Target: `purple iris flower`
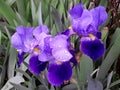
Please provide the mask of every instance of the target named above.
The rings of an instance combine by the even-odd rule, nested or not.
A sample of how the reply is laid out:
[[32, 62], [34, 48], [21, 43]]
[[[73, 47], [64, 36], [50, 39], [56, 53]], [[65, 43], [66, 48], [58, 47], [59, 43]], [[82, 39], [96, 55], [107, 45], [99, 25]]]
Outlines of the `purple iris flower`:
[[[17, 49], [18, 53], [19, 62], [19, 66], [21, 64], [23, 60], [23, 56], [25, 53], [29, 53], [31, 56], [30, 60], [29, 61], [29, 65], [30, 63], [29, 67], [30, 71], [34, 73], [34, 74], [38, 74], [45, 69], [46, 65], [46, 62], [48, 59], [47, 55], [44, 53], [46, 53], [45, 49], [44, 45], [45, 47], [44, 39], [48, 37], [50, 37], [50, 35], [48, 35], [48, 29], [45, 25], [41, 25], [35, 28], [31, 27], [32, 28], [27, 28], [22, 26], [18, 26], [16, 30], [18, 30], [13, 35], [11, 39], [11, 43], [13, 47]], [[40, 57], [41, 57], [42, 55], [43, 59], [39, 58]], [[40, 67], [42, 68], [39, 68]]]
[[81, 40], [81, 44], [80, 48], [83, 53], [87, 55], [94, 60], [98, 59], [99, 58], [103, 55], [105, 49], [103, 43], [99, 40], [101, 37], [101, 32], [98, 30], [100, 26], [104, 24], [106, 22], [107, 18], [107, 13], [104, 7], [100, 6], [96, 7], [89, 11], [85, 9], [84, 8], [82, 4], [78, 4], [78, 5], [74, 7], [74, 8], [69, 11], [71, 12], [69, 12], [71, 17], [72, 23], [72, 27], [73, 31], [77, 33], [81, 38], [82, 36]]
[[50, 43], [51, 53], [54, 59], [53, 60], [49, 62], [48, 71], [47, 77], [49, 82], [52, 84], [57, 86], [60, 85], [65, 81], [69, 80], [71, 78], [72, 74], [72, 67], [70, 63], [71, 58], [73, 57], [69, 50], [68, 45], [69, 45], [68, 42], [68, 37], [66, 35], [60, 34], [56, 36], [50, 40]]

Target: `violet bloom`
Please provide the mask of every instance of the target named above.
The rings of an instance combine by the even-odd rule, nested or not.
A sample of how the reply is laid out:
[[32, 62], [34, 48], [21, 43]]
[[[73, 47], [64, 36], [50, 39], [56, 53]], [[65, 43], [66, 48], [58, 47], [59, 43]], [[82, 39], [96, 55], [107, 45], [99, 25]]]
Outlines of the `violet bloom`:
[[81, 38], [82, 36], [81, 41], [81, 45], [80, 47], [82, 52], [87, 55], [94, 60], [95, 60], [102, 56], [104, 52], [105, 48], [104, 50], [104, 46], [103, 43], [99, 40], [101, 37], [101, 32], [97, 30], [100, 28], [98, 27], [104, 24], [106, 22], [107, 18], [107, 14], [105, 8], [101, 6], [96, 7], [89, 11], [85, 9], [84, 8], [82, 4], [79, 4], [76, 6], [72, 9], [71, 9], [69, 13], [70, 13], [72, 21], [72, 27], [73, 31], [77, 33]]
[[57, 86], [61, 85], [64, 81], [67, 81], [71, 78], [72, 74], [72, 68], [70, 62], [61, 62], [63, 63], [59, 62], [61, 63], [57, 62], [59, 63], [54, 62], [50, 62], [49, 64], [47, 78], [49, 82], [53, 85]]
[[[12, 46], [17, 49], [18, 53], [19, 63], [20, 65], [23, 60], [22, 56], [24, 55], [21, 53], [25, 52], [23, 53], [29, 53], [31, 56], [29, 63], [30, 64], [29, 67], [30, 71], [35, 74], [39, 74], [44, 68], [45, 70], [46, 62], [41, 62], [43, 61], [38, 58], [41, 57], [41, 54], [43, 58], [48, 59], [47, 55], [45, 55], [46, 52], [44, 50], [44, 39], [48, 37], [50, 37], [50, 35], [47, 35], [48, 31], [48, 28], [44, 25], [40, 25], [42, 26], [39, 26], [35, 28], [26, 28], [22, 26], [18, 26], [16, 30], [18, 31], [16, 32], [14, 32], [16, 33], [12, 36], [11, 41]], [[43, 60], [46, 61], [48, 60]], [[43, 68], [38, 68], [41, 67]]]
[[68, 40], [67, 42], [68, 37], [65, 35], [59, 34], [61, 35], [58, 35], [51, 39], [50, 43], [51, 53], [54, 59], [53, 60], [49, 62], [48, 72], [47, 76], [48, 80], [52, 85], [56, 85], [56, 86], [60, 85], [65, 81], [69, 80], [71, 78], [72, 74], [72, 67], [70, 63], [70, 59], [73, 57], [71, 53], [69, 52], [68, 45]]

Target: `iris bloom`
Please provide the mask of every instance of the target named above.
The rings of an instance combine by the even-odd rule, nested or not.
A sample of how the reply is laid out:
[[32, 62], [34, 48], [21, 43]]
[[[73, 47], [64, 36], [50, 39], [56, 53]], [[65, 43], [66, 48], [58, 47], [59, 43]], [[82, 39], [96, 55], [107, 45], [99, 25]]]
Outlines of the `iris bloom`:
[[60, 85], [65, 81], [69, 80], [71, 78], [72, 74], [72, 67], [70, 63], [71, 58], [73, 57], [71, 53], [69, 52], [68, 45], [68, 40], [67, 42], [68, 37], [65, 35], [59, 34], [61, 35], [58, 35], [51, 39], [50, 43], [50, 47], [52, 52], [51, 53], [54, 59], [55, 60], [50, 61], [49, 64], [47, 77], [49, 82], [54, 85]]
[[89, 11], [85, 9], [84, 8], [82, 4], [78, 4], [78, 5], [74, 7], [74, 8], [69, 11], [71, 12], [69, 12], [71, 17], [72, 23], [72, 27], [73, 31], [77, 33], [81, 38], [81, 45], [80, 47], [82, 52], [87, 55], [94, 60], [98, 59], [99, 58], [103, 55], [105, 49], [103, 43], [99, 40], [101, 37], [101, 33], [98, 29], [100, 28], [98, 27], [102, 25], [106, 22], [107, 18], [107, 14], [105, 8], [101, 6], [96, 7]]
[[34, 73], [34, 74], [38, 74], [45, 69], [46, 64], [47, 63], [42, 61], [40, 57], [42, 56], [44, 60], [44, 61], [48, 61], [44, 59], [48, 59], [49, 57], [44, 53], [46, 53], [45, 49], [44, 45], [45, 47], [44, 40], [46, 38], [51, 36], [46, 34], [48, 33], [48, 28], [44, 25], [40, 25], [42, 26], [39, 26], [35, 28], [31, 27], [32, 28], [26, 28], [22, 26], [18, 26], [16, 29], [16, 31], [12, 37], [11, 39], [11, 43], [13, 47], [17, 49], [18, 53], [19, 62], [19, 66], [21, 64], [23, 60], [23, 56], [25, 53], [29, 53], [31, 57], [29, 61], [29, 67], [30, 71]]
[[[30, 56], [29, 65], [29, 69], [32, 73], [36, 74], [40, 74], [46, 67], [47, 62], [49, 61], [48, 72], [47, 77], [49, 82], [54, 85], [59, 85], [63, 83], [65, 81], [70, 79], [72, 75], [72, 67], [69, 60], [74, 59], [74, 58], [71, 52], [69, 51], [68, 36], [60, 34], [61, 35], [56, 35], [56, 36], [52, 38], [49, 34], [48, 36], [48, 30], [46, 26], [42, 25], [35, 28], [26, 28], [22, 26], [18, 26], [16, 30], [18, 31], [12, 36], [11, 41], [13, 47], [17, 49], [18, 53], [19, 62], [19, 66], [21, 64], [23, 60], [23, 56], [25, 53], [29, 53], [31, 57]], [[66, 75], [63, 74], [66, 73]]]

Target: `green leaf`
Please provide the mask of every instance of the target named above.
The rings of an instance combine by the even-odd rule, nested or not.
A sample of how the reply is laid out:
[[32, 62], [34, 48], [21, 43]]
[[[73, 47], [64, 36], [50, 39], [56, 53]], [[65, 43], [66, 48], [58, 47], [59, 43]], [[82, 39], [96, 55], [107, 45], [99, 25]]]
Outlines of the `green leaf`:
[[38, 22], [40, 26], [42, 23], [42, 10], [41, 6], [42, 8], [41, 2], [40, 0], [38, 9], [37, 14], [38, 12]]
[[1, 45], [2, 33], [0, 29], [0, 45]]
[[30, 13], [31, 7], [30, 8], [30, 3], [29, 1], [26, 5], [25, 14], [26, 12], [26, 18], [28, 21], [30, 17], [31, 19], [30, 15], [31, 17], [31, 11]]
[[[10, 78], [7, 82], [3, 87], [1, 90], [11, 90], [9, 89], [14, 88], [12, 87], [14, 86], [9, 83], [19, 84], [21, 84], [19, 83], [26, 81], [20, 76], [17, 76]], [[24, 90], [24, 89], [23, 88], [23, 90]]]
[[26, 18], [25, 15], [25, 0], [16, 0], [18, 12], [22, 17]]
[[109, 90], [109, 88], [113, 75], [113, 71], [108, 75], [107, 80], [107, 86], [105, 90]]
[[100, 0], [100, 1], [99, 5], [103, 5], [101, 6], [107, 7], [108, 3], [108, 0]]
[[54, 86], [52, 84], [50, 90], [55, 90]]
[[15, 69], [16, 72], [22, 73], [25, 77], [31, 81], [32, 81], [31, 77], [24, 71], [23, 71], [19, 69]]
[[11, 37], [10, 33], [7, 27], [6, 26], [4, 27], [6, 32], [9, 39], [10, 41]]
[[111, 83], [109, 88], [114, 87], [112, 86], [119, 85], [120, 84], [120, 80], [118, 80], [114, 81], [113, 83]]
[[41, 85], [45, 85], [43, 86], [48, 90], [49, 90], [47, 84], [45, 83], [45, 79], [41, 76], [43, 75], [35, 75], [35, 77], [43, 84]]
[[90, 77], [88, 77], [88, 85], [87, 90], [103, 90], [103, 86], [101, 82], [95, 79], [93, 79]]
[[70, 84], [65, 86], [61, 89], [64, 90], [78, 90], [78, 88], [76, 84]]
[[14, 75], [14, 71], [17, 60], [16, 61], [17, 55], [17, 54], [16, 50], [12, 47], [10, 47], [10, 53], [9, 51], [10, 54], [8, 64], [8, 79], [12, 78]]
[[57, 30], [56, 25], [54, 23], [51, 31], [51, 35], [54, 36], [58, 33]]
[[37, 88], [37, 90], [49, 90], [43, 85], [39, 85]]
[[64, 2], [65, 4], [64, 0], [59, 0], [59, 4], [57, 10], [59, 11], [60, 15], [61, 17], [62, 15], [65, 11], [64, 6]]
[[44, 24], [48, 26], [50, 26], [50, 17], [49, 14], [45, 20]]
[[10, 83], [16, 88], [14, 89], [21, 90], [33, 90], [24, 86], [15, 84], [16, 83]]
[[[120, 54], [120, 33], [115, 40], [115, 42], [110, 49], [105, 58], [104, 61], [103, 61], [101, 66], [100, 67], [99, 74], [98, 72], [98, 77], [97, 78], [102, 81], [103, 81], [105, 77], [108, 73], [108, 72], [110, 69], [115, 60], [117, 59]], [[120, 29], [119, 27], [118, 29]]]
[[57, 29], [60, 30], [57, 32], [60, 32], [64, 30], [61, 20], [61, 17], [59, 13], [55, 8], [51, 6], [52, 14], [52, 16], [54, 20], [56, 25], [57, 25]]
[[115, 43], [116, 38], [120, 35], [120, 28], [117, 28], [115, 31], [115, 32], [112, 37], [111, 40], [111, 44], [110, 42], [111, 45]]
[[32, 14], [33, 26], [36, 26], [38, 22], [37, 19], [36, 11], [37, 9], [36, 4], [35, 6], [34, 0], [31, 0], [31, 8]]
[[1, 88], [5, 80], [6, 67], [2, 66], [0, 66], [0, 88]]
[[[51, 0], [51, 5], [55, 7], [56, 9], [58, 2], [58, 0]], [[61, 1], [62, 0], [60, 0], [60, 1]]]
[[81, 0], [81, 2], [87, 9], [88, 3], [89, 5], [90, 0]]
[[6, 3], [11, 6], [12, 5], [14, 4], [16, 0], [6, 0]]
[[17, 12], [16, 11], [17, 20], [19, 25], [27, 26], [27, 22], [28, 23], [26, 19], [21, 15]]
[[101, 31], [102, 35], [102, 38], [100, 39], [104, 40], [108, 34], [108, 30], [107, 30], [103, 28]]
[[14, 21], [15, 19], [16, 21], [16, 16], [14, 12], [11, 7], [6, 4], [6, 3], [1, 0], [0, 1], [0, 14], [1, 14], [6, 18], [10, 25], [15, 26]]
[[50, 11], [50, 7], [49, 9], [50, 6], [49, 3], [51, 3], [49, 2], [53, 0], [42, 0], [42, 12], [43, 20], [45, 20]]
[[82, 55], [82, 60], [81, 58], [80, 63], [79, 70], [80, 68], [79, 72], [80, 82], [79, 81], [80, 85], [81, 86], [85, 85], [87, 80], [87, 76], [91, 74], [93, 70], [93, 62], [88, 56], [84, 55]]

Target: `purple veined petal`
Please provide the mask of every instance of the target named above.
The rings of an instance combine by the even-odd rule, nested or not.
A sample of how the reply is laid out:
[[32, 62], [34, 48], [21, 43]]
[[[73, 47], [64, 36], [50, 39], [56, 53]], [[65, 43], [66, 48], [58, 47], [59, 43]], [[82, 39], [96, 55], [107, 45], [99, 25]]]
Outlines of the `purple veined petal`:
[[41, 25], [37, 27], [36, 27], [33, 32], [33, 34], [36, 38], [38, 36], [43, 32], [47, 34], [49, 33], [49, 30], [46, 25]]
[[46, 37], [44, 40], [44, 52], [48, 54], [52, 54], [52, 50], [50, 46], [50, 43], [52, 38], [50, 37]]
[[25, 54], [25, 52], [18, 52], [18, 69], [23, 61], [23, 57]]
[[93, 17], [93, 21], [92, 24], [96, 27], [98, 28], [99, 26], [105, 23], [108, 17], [107, 13], [104, 7], [103, 6], [99, 6], [95, 8], [94, 8], [91, 10], [90, 11]]
[[17, 33], [20, 35], [22, 35], [28, 37], [32, 37], [33, 29], [35, 28], [31, 27], [27, 27], [19, 26], [16, 28]]
[[44, 47], [43, 51], [39, 54], [39, 60], [45, 62], [45, 61], [54, 60], [54, 57], [52, 55], [52, 49], [50, 48], [50, 44], [49, 44], [51, 37], [46, 37], [44, 40]]
[[23, 48], [24, 50], [24, 46], [22, 41], [21, 38], [17, 32], [13, 34], [11, 38], [11, 43], [14, 48], [22, 50]]
[[49, 82], [53, 85], [58, 86], [62, 84], [65, 80], [69, 80], [71, 78], [72, 74], [72, 68], [69, 62], [65, 62], [61, 64], [57, 64], [53, 62], [49, 64], [47, 77]]
[[34, 38], [29, 38], [23, 41], [25, 48], [24, 47], [24, 52], [29, 52], [29, 53], [33, 52], [34, 46], [35, 48], [38, 44], [39, 43], [38, 40], [37, 40]]
[[65, 35], [60, 35], [62, 34], [58, 35], [51, 39], [50, 43], [50, 47], [53, 48], [64, 48], [62, 47], [66, 48], [67, 46], [67, 41], [68, 37]]
[[81, 17], [83, 10], [83, 5], [81, 4], [79, 4], [77, 5], [69, 11], [70, 15], [71, 15], [72, 19], [76, 19]]
[[85, 9], [82, 14], [82, 15], [79, 19], [73, 20], [72, 19], [72, 24], [73, 32], [74, 30], [77, 34], [82, 35], [86, 35], [87, 33], [87, 31], [86, 31], [88, 27], [91, 23], [93, 19], [91, 13], [87, 10]]
[[45, 34], [47, 33], [42, 32], [41, 34], [36, 37], [36, 39], [38, 42], [38, 44], [42, 51], [44, 48], [44, 40], [46, 37], [50, 37], [52, 36]]
[[81, 40], [81, 47], [80, 47], [82, 52], [87, 55], [94, 60], [95, 60], [101, 57], [104, 53], [105, 49], [103, 44], [99, 39], [95, 38], [94, 40], [89, 37], [83, 37]]
[[95, 36], [99, 39], [101, 39], [102, 35], [100, 31], [98, 31]]
[[72, 35], [76, 34], [73, 30], [72, 28], [68, 29], [64, 30], [66, 31], [64, 31], [60, 33], [69, 37]]
[[16, 32], [17, 30], [18, 34], [22, 34], [20, 35], [24, 34], [24, 27], [22, 26], [18, 26], [16, 29]]
[[98, 31], [95, 26], [94, 26], [90, 24], [90, 26], [89, 24], [86, 30], [87, 34], [91, 34], [96, 35], [96, 34]]
[[70, 36], [70, 29], [68, 29], [64, 31], [60, 34], [63, 34], [67, 36]]
[[71, 53], [65, 48], [55, 48], [57, 49], [52, 49], [52, 54], [56, 61], [57, 60], [63, 62], [68, 61], [73, 57]]
[[92, 25], [89, 25], [86, 31], [87, 31], [88, 34], [92, 34], [98, 38], [99, 39], [101, 39], [101, 35], [102, 35], [100, 31], [98, 31], [96, 27]]
[[40, 59], [38, 60], [44, 62], [54, 60], [54, 57], [50, 54], [43, 52], [41, 53], [40, 53], [38, 57]]
[[[16, 29], [20, 39], [21, 39], [22, 45], [24, 48], [22, 48], [22, 51], [27, 52], [28, 52], [34, 47], [35, 41], [33, 37], [33, 29], [35, 28], [31, 27], [30, 28], [28, 27], [18, 26]], [[33, 44], [33, 42], [34, 42], [34, 43]]]
[[38, 60], [38, 56], [32, 56], [29, 61], [29, 69], [32, 73], [36, 74], [40, 74], [41, 72], [41, 71], [45, 70], [47, 62], [46, 64], [46, 62], [42, 62]]

